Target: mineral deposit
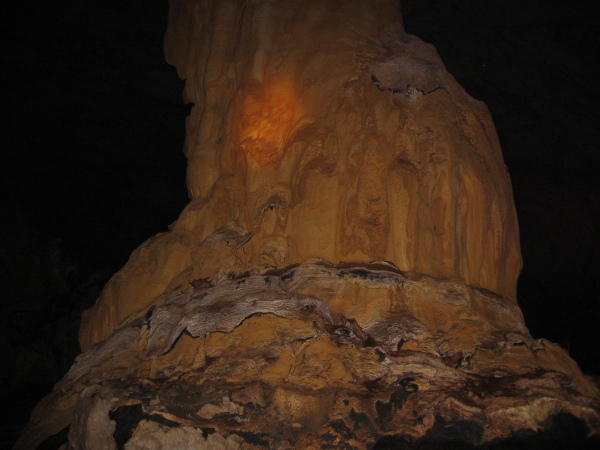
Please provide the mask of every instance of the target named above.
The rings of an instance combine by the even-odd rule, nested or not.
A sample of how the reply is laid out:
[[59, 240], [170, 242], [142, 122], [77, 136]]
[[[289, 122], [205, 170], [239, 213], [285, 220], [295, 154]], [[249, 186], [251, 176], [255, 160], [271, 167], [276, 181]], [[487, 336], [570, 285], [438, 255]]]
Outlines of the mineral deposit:
[[32, 448], [69, 426], [69, 448], [174, 448], [183, 443], [194, 448], [359, 448], [461, 441], [474, 446], [514, 437], [519, 430], [544, 431], [566, 417], [597, 433], [600, 429], [599, 390], [560, 346], [530, 337], [516, 299], [516, 281], [521, 267], [518, 228], [510, 182], [490, 114], [484, 104], [468, 96], [446, 70], [433, 47], [404, 32], [399, 7], [389, 0], [221, 1], [171, 0], [165, 43], [166, 58], [186, 81], [184, 98], [194, 105], [186, 124], [187, 182], [191, 201], [168, 231], [145, 242], [108, 284], [94, 307], [84, 314], [80, 334], [82, 353], [68, 374], [40, 404], [16, 447]]

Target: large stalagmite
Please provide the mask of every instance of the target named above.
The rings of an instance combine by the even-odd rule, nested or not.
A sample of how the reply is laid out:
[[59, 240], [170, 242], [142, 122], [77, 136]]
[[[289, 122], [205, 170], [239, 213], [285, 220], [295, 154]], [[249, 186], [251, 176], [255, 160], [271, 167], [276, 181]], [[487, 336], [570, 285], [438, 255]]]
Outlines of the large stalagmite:
[[167, 57], [186, 81], [185, 100], [195, 105], [187, 123], [188, 184], [191, 201], [169, 233], [157, 236], [136, 251], [124, 269], [109, 283], [97, 305], [85, 314], [80, 339], [84, 348], [106, 337], [125, 318], [193, 280], [210, 277], [214, 283], [231, 273], [260, 272], [317, 257], [333, 262], [388, 260], [400, 269], [449, 279], [490, 290], [514, 304], [520, 257], [517, 223], [509, 180], [489, 113], [483, 104], [470, 98], [445, 70], [434, 48], [403, 32], [399, 14], [393, 2], [255, 2], [221, 1], [217, 3], [172, 1], [165, 46]]
[[597, 432], [600, 428], [598, 390], [559, 346], [530, 337], [516, 302], [516, 282], [521, 265], [517, 222], [509, 178], [486, 105], [469, 97], [445, 69], [433, 47], [404, 32], [396, 3], [383, 0], [230, 1], [171, 0], [165, 47], [168, 60], [186, 81], [185, 99], [195, 105], [187, 122], [188, 185], [191, 202], [168, 233], [155, 236], [134, 252], [126, 266], [109, 282], [95, 306], [84, 314], [80, 334], [83, 352], [69, 373], [38, 406], [17, 447], [31, 448], [70, 425], [69, 440], [74, 449], [91, 442], [108, 442], [104, 448], [147, 448], [151, 440], [166, 449], [184, 440], [199, 448], [362, 448], [369, 445], [455, 438], [475, 445], [509, 436], [520, 429], [547, 429], [563, 412]]

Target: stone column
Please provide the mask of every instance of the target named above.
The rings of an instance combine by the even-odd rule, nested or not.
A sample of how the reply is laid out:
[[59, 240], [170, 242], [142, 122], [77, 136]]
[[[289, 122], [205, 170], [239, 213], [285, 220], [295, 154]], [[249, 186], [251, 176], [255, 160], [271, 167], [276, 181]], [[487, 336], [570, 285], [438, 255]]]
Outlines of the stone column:
[[195, 104], [187, 121], [188, 188], [191, 200], [170, 232], [155, 236], [135, 251], [124, 268], [109, 282], [94, 308], [84, 314], [80, 336], [84, 351], [68, 374], [38, 406], [17, 448], [31, 448], [70, 425], [70, 445], [83, 446], [87, 436], [108, 436], [105, 448], [171, 448], [187, 444], [199, 448], [388, 448], [464, 443], [474, 447], [494, 440], [523, 439], [569, 424], [598, 433], [600, 429], [599, 390], [559, 346], [530, 336], [516, 302], [516, 281], [521, 265], [517, 222], [510, 183], [490, 114], [484, 104], [468, 96], [445, 69], [433, 47], [404, 32], [397, 3], [383, 0], [222, 1], [172, 0], [165, 44], [167, 59], [186, 81], [184, 99]]

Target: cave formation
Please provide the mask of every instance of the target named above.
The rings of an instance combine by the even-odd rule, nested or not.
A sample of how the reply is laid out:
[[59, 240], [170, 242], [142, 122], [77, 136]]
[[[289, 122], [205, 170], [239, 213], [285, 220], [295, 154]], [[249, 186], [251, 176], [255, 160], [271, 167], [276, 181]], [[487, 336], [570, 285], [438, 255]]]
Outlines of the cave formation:
[[172, 448], [181, 443], [198, 448], [357, 448], [461, 442], [474, 446], [505, 442], [571, 421], [594, 433], [600, 429], [599, 390], [560, 346], [530, 336], [517, 303], [516, 284], [521, 266], [518, 227], [509, 177], [490, 114], [484, 104], [470, 97], [446, 70], [434, 47], [405, 32], [396, 2], [380, 0], [270, 2], [171, 0], [165, 43], [166, 58], [185, 82], [184, 99], [194, 105], [186, 123], [187, 182], [190, 202], [167, 233], [159, 234], [142, 244], [106, 286], [95, 306], [84, 313], [79, 338], [83, 351], [71, 369], [36, 409], [15, 448], [32, 448], [67, 429], [71, 448], [148, 448]]

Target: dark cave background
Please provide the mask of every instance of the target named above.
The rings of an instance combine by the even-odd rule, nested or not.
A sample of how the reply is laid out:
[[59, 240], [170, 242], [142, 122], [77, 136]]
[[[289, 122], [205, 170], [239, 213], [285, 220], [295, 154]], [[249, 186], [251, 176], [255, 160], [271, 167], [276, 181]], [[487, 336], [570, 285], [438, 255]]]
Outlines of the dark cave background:
[[[77, 334], [81, 312], [91, 307], [110, 276], [121, 268], [134, 248], [156, 233], [166, 231], [188, 201], [185, 184], [184, 121], [190, 108], [182, 103], [183, 83], [165, 62], [162, 47], [167, 15], [167, 0], [61, 0], [47, 2], [33, 1], [1, 5], [3, 132], [0, 186], [0, 303], [1, 399], [3, 405], [0, 443], [13, 441], [32, 408], [65, 373], [78, 353]], [[586, 373], [600, 375], [598, 340], [599, 237], [597, 230], [599, 206], [598, 156], [600, 137], [600, 89], [596, 78], [600, 52], [597, 11], [576, 3], [534, 0], [405, 0], [401, 2], [406, 30], [436, 47], [448, 69], [472, 97], [486, 102], [493, 116], [512, 181], [519, 219], [524, 266], [518, 287], [519, 302], [532, 335], [562, 344]]]

